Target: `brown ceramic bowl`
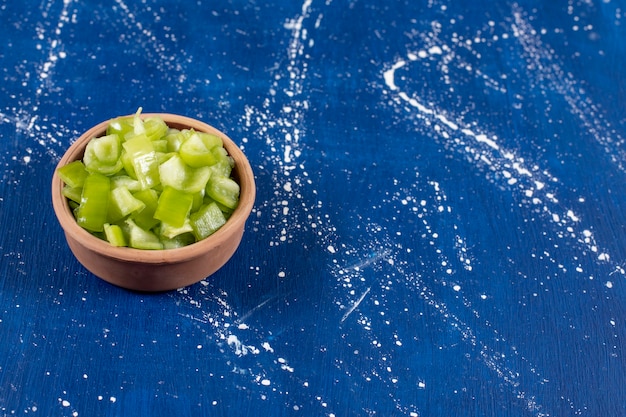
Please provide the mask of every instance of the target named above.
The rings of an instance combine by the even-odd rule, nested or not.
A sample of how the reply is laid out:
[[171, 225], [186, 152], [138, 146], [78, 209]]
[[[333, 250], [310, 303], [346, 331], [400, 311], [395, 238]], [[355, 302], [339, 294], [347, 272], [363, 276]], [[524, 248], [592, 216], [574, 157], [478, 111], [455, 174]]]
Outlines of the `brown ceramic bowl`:
[[[66, 199], [62, 194], [63, 183], [55, 172], [52, 179], [52, 200], [55, 213], [64, 231], [67, 242], [74, 255], [83, 266], [95, 275], [112, 284], [132, 290], [153, 292], [172, 290], [196, 283], [217, 271], [231, 258], [241, 242], [246, 221], [252, 209], [256, 192], [253, 173], [247, 158], [235, 143], [223, 133], [209, 125], [197, 120], [177, 115], [167, 114], [144, 114], [143, 118], [158, 115], [166, 122], [169, 127], [181, 129], [189, 128], [218, 135], [223, 139], [224, 147], [235, 162], [232, 176], [240, 185], [240, 200], [238, 206], [224, 225], [212, 235], [203, 240], [182, 248], [162, 250], [145, 250], [114, 246], [92, 235], [77, 224]], [[92, 138], [101, 136], [105, 133], [109, 120], [90, 128], [71, 145], [58, 164], [57, 168], [78, 159], [82, 159], [86, 145]]]

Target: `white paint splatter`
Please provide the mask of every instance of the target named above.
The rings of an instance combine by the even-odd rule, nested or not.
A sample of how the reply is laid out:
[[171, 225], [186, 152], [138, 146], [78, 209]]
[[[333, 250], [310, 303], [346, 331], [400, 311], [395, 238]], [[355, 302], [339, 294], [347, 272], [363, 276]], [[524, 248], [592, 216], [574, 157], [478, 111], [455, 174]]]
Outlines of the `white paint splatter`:
[[369, 286], [366, 290], [346, 312], [341, 319], [341, 322], [343, 322], [355, 311], [365, 298], [367, 296], [371, 289]]
[[[573, 237], [576, 242], [584, 245], [584, 250], [597, 252], [597, 244], [588, 228], [578, 233], [584, 233], [584, 239], [575, 232], [581, 220], [572, 208], [564, 208], [547, 184], [557, 184], [558, 180], [536, 164], [528, 163], [528, 159], [518, 155], [513, 149], [508, 149], [498, 144], [496, 136], [476, 132], [474, 128], [463, 127], [451, 119], [449, 111], [445, 113], [433, 106], [424, 104], [416, 97], [403, 90], [396, 84], [395, 77], [396, 72], [411, 64], [410, 60], [399, 59], [383, 72], [383, 78], [387, 87], [397, 98], [399, 103], [406, 103], [417, 111], [419, 117], [423, 118], [446, 143], [468, 156], [472, 160], [488, 164], [486, 169], [496, 172], [510, 184], [515, 186], [511, 189], [526, 197], [532, 196], [534, 204], [544, 204], [539, 213], [547, 216], [556, 225], [565, 230], [560, 235]], [[446, 59], [452, 62], [456, 57], [451, 47], [440, 47], [448, 53]], [[598, 256], [598, 260], [607, 262], [611, 259], [609, 253], [603, 252]], [[445, 207], [439, 206], [439, 212], [443, 211]]]

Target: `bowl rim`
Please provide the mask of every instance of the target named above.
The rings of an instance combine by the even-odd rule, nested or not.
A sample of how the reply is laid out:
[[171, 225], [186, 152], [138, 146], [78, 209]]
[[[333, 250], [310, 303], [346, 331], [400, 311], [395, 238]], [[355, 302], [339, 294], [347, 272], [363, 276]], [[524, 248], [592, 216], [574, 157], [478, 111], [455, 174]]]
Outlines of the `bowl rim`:
[[[133, 263], [140, 262], [153, 265], [175, 263], [195, 258], [201, 256], [214, 247], [220, 246], [224, 240], [237, 231], [242, 230], [254, 204], [256, 192], [254, 176], [249, 161], [240, 148], [225, 133], [202, 121], [185, 116], [169, 113], [144, 113], [140, 115], [144, 119], [151, 117], [160, 117], [169, 125], [186, 126], [199, 131], [216, 134], [222, 138], [224, 146], [228, 153], [235, 161], [234, 173], [241, 188], [240, 199], [237, 207], [223, 226], [210, 236], [192, 244], [179, 248], [156, 250], [150, 250], [125, 247], [116, 247], [107, 242], [93, 235], [78, 225], [70, 208], [66, 197], [62, 195], [63, 182], [59, 177], [57, 173], [58, 168], [82, 157], [85, 147], [89, 141], [105, 132], [108, 125], [113, 118], [99, 123], [87, 130], [74, 141], [63, 155], [55, 168], [52, 178], [52, 197], [53, 207], [58, 220], [65, 234], [71, 234], [72, 238], [88, 249], [103, 256], [125, 262]], [[135, 116], [127, 115], [122, 117]]]

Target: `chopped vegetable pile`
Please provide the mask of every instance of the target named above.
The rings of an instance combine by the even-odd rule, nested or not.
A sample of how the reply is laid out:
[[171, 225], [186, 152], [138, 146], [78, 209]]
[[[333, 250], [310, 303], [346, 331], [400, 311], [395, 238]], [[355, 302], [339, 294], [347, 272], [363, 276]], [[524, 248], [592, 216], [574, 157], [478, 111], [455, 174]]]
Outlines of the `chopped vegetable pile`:
[[64, 183], [63, 194], [68, 200], [78, 224], [96, 236], [108, 241], [111, 245], [156, 250], [182, 247], [206, 238], [220, 228], [239, 203], [240, 185], [230, 177], [234, 162], [225, 149], [221, 138], [215, 135], [190, 129], [172, 129], [159, 117], [140, 118], [140, 108], [136, 115], [112, 119], [104, 136], [91, 139], [86, 146], [83, 159], [74, 161], [58, 169], [57, 173]]

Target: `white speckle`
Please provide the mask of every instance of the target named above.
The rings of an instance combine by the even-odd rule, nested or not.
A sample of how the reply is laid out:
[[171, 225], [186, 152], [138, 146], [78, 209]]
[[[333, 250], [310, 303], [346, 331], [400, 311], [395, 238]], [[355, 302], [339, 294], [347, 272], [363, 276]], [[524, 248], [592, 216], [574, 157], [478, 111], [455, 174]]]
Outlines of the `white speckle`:
[[494, 140], [488, 138], [485, 134], [479, 134], [474, 136], [477, 141], [480, 142], [487, 144], [490, 147], [496, 150], [499, 150], [499, 146], [497, 144]]
[[611, 281], [607, 281], [605, 285], [606, 287], [610, 289], [613, 288], [613, 283]]
[[247, 355], [248, 353], [257, 354], [260, 352], [256, 347], [242, 344], [239, 340], [236, 335], [229, 335], [227, 339], [228, 346], [233, 346], [235, 350], [235, 354], [239, 356]]
[[461, 286], [457, 284], [453, 286], [453, 290], [457, 292], [461, 290]]
[[199, 344], [195, 347], [198, 349], [202, 349], [204, 347], [200, 344]]
[[112, 396], [111, 396], [109, 400], [110, 400], [111, 403], [115, 403], [117, 401], [116, 397]]
[[271, 384], [270, 380], [266, 379], [263, 379], [261, 382], [262, 385], [265, 386], [269, 386]]
[[291, 150], [291, 146], [289, 145], [285, 145], [284, 156], [284, 162], [286, 163], [290, 163], [291, 161], [291, 155], [290, 157]]
[[278, 275], [280, 278], [284, 278], [286, 275], [284, 271], [280, 271], [278, 274]]
[[441, 55], [443, 53], [442, 49], [438, 46], [433, 46], [429, 48], [428, 53], [433, 54]]
[[608, 261], [610, 257], [607, 253], [600, 253], [598, 256], [598, 260], [604, 261]]
[[426, 386], [425, 382], [421, 381], [418, 382], [418, 387], [421, 388], [425, 388]]
[[572, 210], [568, 210], [567, 215], [572, 221], [577, 222], [579, 221], [579, 219]]
[[327, 249], [329, 252], [334, 254], [335, 252], [336, 254], [336, 251], [334, 247], [335, 246], [329, 245], [327, 248]]
[[70, 406], [70, 402], [66, 400], [62, 400], [62, 406], [64, 407], [68, 407]]

